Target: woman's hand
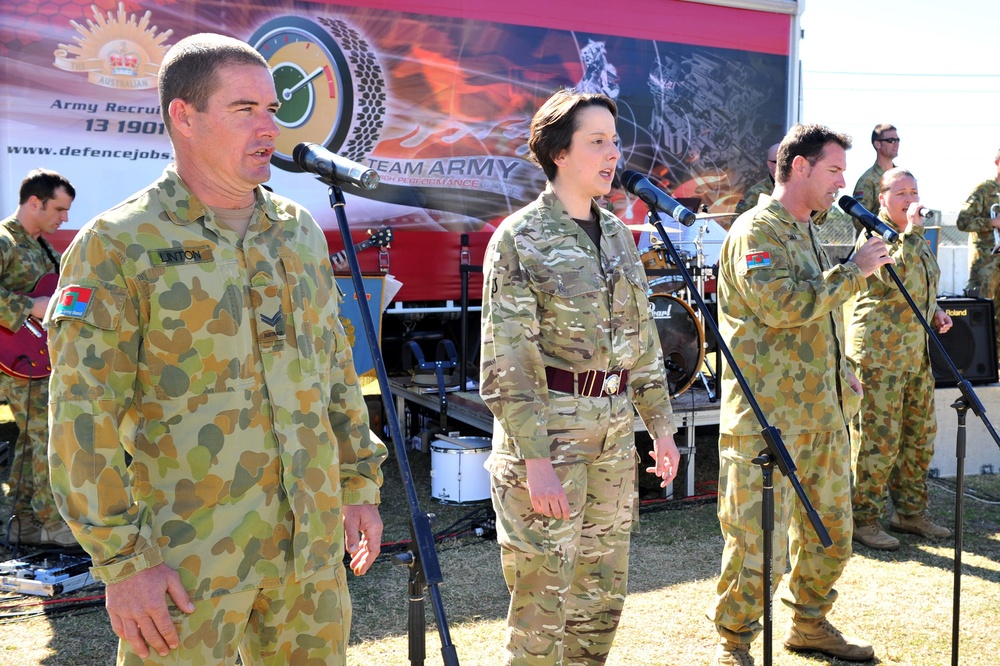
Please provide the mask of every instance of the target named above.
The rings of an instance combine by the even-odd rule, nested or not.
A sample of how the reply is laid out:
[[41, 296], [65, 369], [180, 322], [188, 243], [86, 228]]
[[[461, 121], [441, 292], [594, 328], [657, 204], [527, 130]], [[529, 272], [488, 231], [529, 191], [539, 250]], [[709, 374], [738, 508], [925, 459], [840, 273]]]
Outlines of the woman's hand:
[[570, 509], [565, 491], [558, 476], [555, 471], [549, 458], [531, 458], [525, 460], [527, 476], [527, 484], [533, 510], [545, 516], [566, 520], [570, 518]]
[[654, 466], [646, 469], [647, 472], [652, 473], [661, 479], [661, 488], [665, 487], [674, 480], [679, 470], [679, 453], [672, 435], [654, 439], [654, 450], [649, 453], [654, 459]]

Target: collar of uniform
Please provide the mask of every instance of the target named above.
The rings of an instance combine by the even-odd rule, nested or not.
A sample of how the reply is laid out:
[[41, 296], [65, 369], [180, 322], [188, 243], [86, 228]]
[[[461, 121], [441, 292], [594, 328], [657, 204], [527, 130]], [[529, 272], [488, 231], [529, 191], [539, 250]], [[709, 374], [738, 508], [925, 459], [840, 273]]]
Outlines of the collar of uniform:
[[902, 234], [902, 229], [889, 217], [888, 213], [885, 208], [880, 208], [880, 209], [877, 215], [878, 219], [882, 221], [894, 231], [898, 234]]
[[[187, 187], [176, 171], [175, 167], [171, 165], [165, 169], [161, 178], [156, 184], [157, 195], [162, 206], [175, 224], [183, 226], [199, 221], [212, 214], [209, 208], [198, 199]], [[267, 228], [271, 223], [295, 217], [269, 193], [260, 186], [254, 189], [255, 207], [263, 212], [262, 224]]]
[[[556, 229], [562, 233], [572, 235], [582, 231], [579, 226], [568, 213], [565, 207], [555, 194], [549, 182], [539, 196], [541, 207], [548, 210], [548, 218], [555, 222]], [[624, 228], [618, 219], [614, 214], [604, 210], [592, 199], [590, 204], [592, 213], [601, 224], [603, 236], [608, 236], [618, 233]]]

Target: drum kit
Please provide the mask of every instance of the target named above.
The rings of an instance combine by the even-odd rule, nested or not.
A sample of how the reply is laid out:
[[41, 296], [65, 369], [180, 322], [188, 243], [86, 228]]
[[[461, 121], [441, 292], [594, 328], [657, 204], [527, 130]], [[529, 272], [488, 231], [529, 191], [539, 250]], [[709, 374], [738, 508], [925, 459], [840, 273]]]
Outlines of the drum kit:
[[[671, 397], [676, 399], [699, 379], [714, 401], [715, 396], [703, 368], [713, 379], [718, 372], [712, 370], [705, 361], [706, 353], [715, 351], [715, 339], [706, 341], [706, 327], [703, 320], [704, 314], [694, 307], [697, 303], [684, 281], [682, 270], [672, 260], [655, 227], [649, 224], [626, 225], [631, 229], [649, 233], [648, 247], [639, 254], [649, 282], [651, 308], [664, 358]], [[701, 213], [692, 227], [664, 228], [667, 233], [679, 235], [671, 241], [698, 291], [710, 309], [714, 307], [715, 281], [721, 246], [727, 232], [715, 219], [736, 217], [734, 213]], [[647, 245], [640, 238], [640, 249]]]

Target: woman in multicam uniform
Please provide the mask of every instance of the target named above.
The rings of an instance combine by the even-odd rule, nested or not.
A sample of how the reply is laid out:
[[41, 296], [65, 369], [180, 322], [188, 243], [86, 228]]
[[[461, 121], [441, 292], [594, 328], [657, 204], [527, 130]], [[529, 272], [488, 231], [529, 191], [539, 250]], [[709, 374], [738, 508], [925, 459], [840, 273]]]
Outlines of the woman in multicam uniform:
[[662, 353], [647, 299], [647, 283], [633, 238], [619, 219], [593, 201], [610, 191], [620, 153], [616, 145], [616, 104], [604, 95], [559, 91], [543, 104], [532, 120], [528, 147], [549, 181], [537, 200], [507, 218], [492, 236], [484, 263], [484, 280], [481, 394], [496, 417], [489, 469], [505, 578], [511, 595], [506, 651], [508, 664], [602, 664], [606, 660], [617, 628], [626, 591], [629, 541], [636, 501], [636, 458], [633, 427], [634, 405], [654, 441], [654, 472], [666, 486], [676, 475], [679, 459]]

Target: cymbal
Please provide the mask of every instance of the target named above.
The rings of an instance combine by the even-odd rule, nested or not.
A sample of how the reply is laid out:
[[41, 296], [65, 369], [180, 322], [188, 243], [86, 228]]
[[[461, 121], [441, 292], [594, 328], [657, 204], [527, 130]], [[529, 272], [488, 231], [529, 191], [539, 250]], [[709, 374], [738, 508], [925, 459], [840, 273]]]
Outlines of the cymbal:
[[[641, 223], [639, 224], [626, 224], [627, 229], [650, 232], [658, 231], [656, 226], [646, 223]], [[681, 233], [681, 229], [666, 227], [663, 230], [668, 233]]]
[[696, 214], [696, 219], [730, 218], [738, 217], [738, 213], [700, 213]]

